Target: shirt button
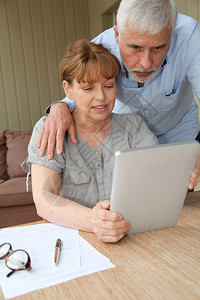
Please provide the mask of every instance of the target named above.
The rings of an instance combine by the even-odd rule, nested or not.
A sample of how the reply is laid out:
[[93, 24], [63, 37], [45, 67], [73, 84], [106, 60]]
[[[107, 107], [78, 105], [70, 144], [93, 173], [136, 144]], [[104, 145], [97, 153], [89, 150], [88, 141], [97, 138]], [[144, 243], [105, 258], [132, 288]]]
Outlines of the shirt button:
[[103, 191], [103, 188], [101, 187], [99, 187], [99, 191]]
[[102, 177], [101, 176], [97, 176], [97, 179], [100, 180], [101, 180]]
[[100, 169], [101, 165], [100, 162], [99, 164], [98, 162], [97, 167], [99, 167]]

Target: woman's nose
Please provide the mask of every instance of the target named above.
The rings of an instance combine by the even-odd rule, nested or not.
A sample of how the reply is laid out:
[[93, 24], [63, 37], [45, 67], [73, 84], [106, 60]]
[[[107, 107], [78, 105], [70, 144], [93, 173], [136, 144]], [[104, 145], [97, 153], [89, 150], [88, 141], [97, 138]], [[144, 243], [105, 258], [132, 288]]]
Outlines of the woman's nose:
[[105, 98], [105, 93], [103, 88], [102, 87], [97, 89], [96, 98], [99, 100], [104, 100]]

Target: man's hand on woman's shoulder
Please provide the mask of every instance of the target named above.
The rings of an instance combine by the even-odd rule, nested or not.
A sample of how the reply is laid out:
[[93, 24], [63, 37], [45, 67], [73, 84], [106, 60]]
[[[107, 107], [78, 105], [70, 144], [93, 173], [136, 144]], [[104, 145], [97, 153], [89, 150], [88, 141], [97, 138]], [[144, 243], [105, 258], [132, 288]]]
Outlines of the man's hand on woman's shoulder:
[[67, 103], [60, 102], [53, 105], [50, 110], [50, 114], [47, 117], [40, 132], [37, 143], [38, 148], [40, 148], [40, 156], [44, 156], [47, 146], [48, 148], [48, 159], [53, 159], [55, 145], [56, 143], [56, 150], [58, 154], [62, 153], [63, 149], [63, 144], [65, 136], [65, 132], [68, 131], [70, 138], [71, 142], [75, 144], [77, 143], [75, 137], [75, 130], [74, 121], [71, 115]]

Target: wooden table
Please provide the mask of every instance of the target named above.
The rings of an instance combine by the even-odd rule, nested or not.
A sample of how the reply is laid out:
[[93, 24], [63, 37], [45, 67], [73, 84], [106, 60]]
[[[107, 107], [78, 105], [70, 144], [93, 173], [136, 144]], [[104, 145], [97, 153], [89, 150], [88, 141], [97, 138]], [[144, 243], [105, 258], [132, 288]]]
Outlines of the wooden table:
[[[187, 195], [186, 201], [178, 224], [172, 228], [160, 230], [128, 236], [115, 244], [107, 244], [99, 241], [93, 233], [80, 232], [80, 235], [84, 238], [99, 251], [109, 258], [116, 267], [111, 269], [69, 281], [52, 287], [37, 291], [15, 298], [19, 300], [52, 299], [123, 299], [171, 299], [200, 299], [200, 192], [194, 192]], [[0, 289], [0, 299], [4, 298]]]

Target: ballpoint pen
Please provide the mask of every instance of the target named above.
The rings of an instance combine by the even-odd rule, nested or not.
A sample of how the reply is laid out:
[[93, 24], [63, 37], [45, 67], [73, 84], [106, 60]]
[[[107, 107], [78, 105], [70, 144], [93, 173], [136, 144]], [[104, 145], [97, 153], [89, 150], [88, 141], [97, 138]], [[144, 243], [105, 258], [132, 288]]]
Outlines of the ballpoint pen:
[[62, 241], [59, 239], [57, 239], [55, 247], [54, 260], [54, 264], [57, 264], [59, 260], [60, 254], [62, 247]]

